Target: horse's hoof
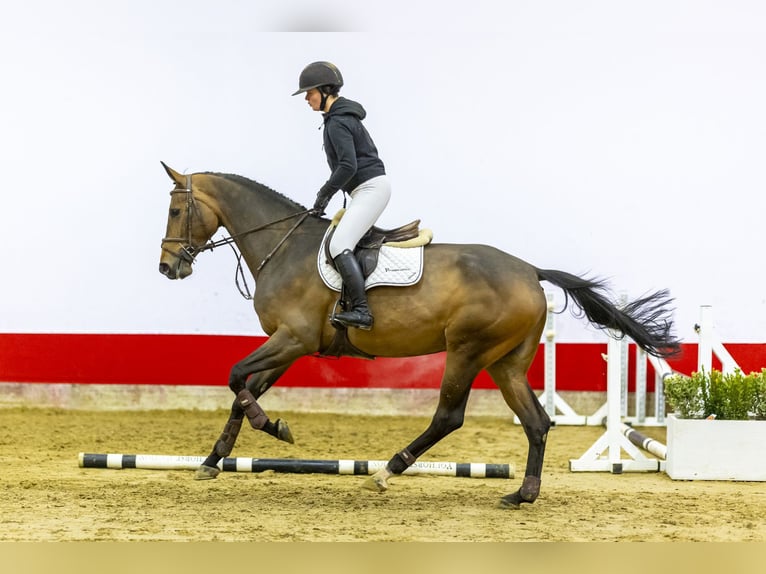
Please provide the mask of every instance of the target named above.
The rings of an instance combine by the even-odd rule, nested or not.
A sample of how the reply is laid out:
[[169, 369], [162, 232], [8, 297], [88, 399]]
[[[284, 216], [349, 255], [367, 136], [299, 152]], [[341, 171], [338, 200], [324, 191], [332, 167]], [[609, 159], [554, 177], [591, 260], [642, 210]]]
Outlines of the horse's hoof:
[[361, 488], [379, 493], [384, 492], [388, 489], [388, 484], [386, 478], [382, 476], [375, 474], [364, 481]]
[[277, 428], [277, 437], [278, 439], [291, 444], [294, 444], [294, 439], [292, 434], [287, 423], [281, 419], [276, 420]]
[[201, 465], [197, 470], [195, 476], [195, 480], [206, 480], [215, 479], [221, 471], [216, 467], [212, 467]]
[[497, 505], [497, 507], [501, 509], [512, 510], [517, 510], [521, 508], [521, 503], [526, 501], [522, 500], [520, 496], [517, 491], [517, 493], [510, 494], [500, 499]]

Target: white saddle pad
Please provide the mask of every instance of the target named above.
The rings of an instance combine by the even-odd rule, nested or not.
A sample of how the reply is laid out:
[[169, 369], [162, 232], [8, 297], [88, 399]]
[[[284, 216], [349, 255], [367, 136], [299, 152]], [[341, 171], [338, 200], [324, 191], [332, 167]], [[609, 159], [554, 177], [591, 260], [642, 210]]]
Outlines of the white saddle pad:
[[[418, 283], [422, 276], [423, 270], [423, 246], [403, 248], [383, 245], [380, 250], [377, 266], [371, 275], [365, 280], [365, 289], [380, 286], [410, 286]], [[335, 291], [340, 291], [342, 283], [341, 276], [331, 265], [327, 258], [325, 243], [332, 227], [329, 227], [320, 245], [317, 260], [317, 265], [319, 273], [326, 286]]]

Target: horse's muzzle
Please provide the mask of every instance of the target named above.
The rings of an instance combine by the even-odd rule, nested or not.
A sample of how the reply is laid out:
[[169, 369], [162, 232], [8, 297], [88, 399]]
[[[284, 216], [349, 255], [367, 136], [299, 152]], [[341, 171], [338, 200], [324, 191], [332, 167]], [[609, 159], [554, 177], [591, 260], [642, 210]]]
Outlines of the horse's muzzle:
[[176, 279], [177, 277], [175, 270], [167, 263], [161, 262], [159, 265], [159, 272], [163, 275], [170, 279]]
[[159, 272], [170, 279], [182, 279], [188, 276], [192, 273], [192, 267], [197, 251], [192, 248], [182, 246], [180, 250], [176, 252], [172, 251], [164, 246], [165, 239], [163, 243], [159, 267]]
[[163, 275], [172, 280], [183, 279], [192, 273], [192, 268], [190, 265], [186, 264], [179, 259], [175, 266], [163, 261], [159, 265], [159, 272]]

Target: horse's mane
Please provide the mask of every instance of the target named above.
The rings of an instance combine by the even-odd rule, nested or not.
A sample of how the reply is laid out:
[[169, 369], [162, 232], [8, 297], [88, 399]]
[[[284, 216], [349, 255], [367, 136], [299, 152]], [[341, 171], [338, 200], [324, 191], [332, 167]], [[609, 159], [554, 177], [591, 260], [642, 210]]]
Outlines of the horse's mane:
[[250, 190], [263, 192], [264, 191], [279, 199], [284, 204], [302, 211], [306, 210], [306, 207], [293, 200], [281, 193], [265, 185], [240, 175], [227, 173], [209, 172], [204, 172], [205, 175], [210, 175], [219, 177], [239, 184]]

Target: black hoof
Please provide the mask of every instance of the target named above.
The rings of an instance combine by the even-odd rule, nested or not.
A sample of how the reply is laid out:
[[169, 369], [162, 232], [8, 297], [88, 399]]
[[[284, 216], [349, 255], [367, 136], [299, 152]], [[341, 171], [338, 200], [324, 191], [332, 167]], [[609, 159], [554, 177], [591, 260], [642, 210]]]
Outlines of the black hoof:
[[221, 471], [217, 467], [213, 467], [207, 466], [203, 464], [197, 469], [195, 476], [195, 480], [208, 480], [215, 479]]
[[292, 434], [286, 421], [281, 420], [283, 419], [279, 419], [276, 421], [277, 427], [277, 437], [278, 439], [291, 444], [294, 444], [294, 439]]
[[529, 501], [522, 499], [519, 493], [516, 492], [511, 494], [507, 495], [500, 499], [497, 506], [498, 508], [512, 510], [516, 510], [520, 509], [522, 503], [529, 503]]

